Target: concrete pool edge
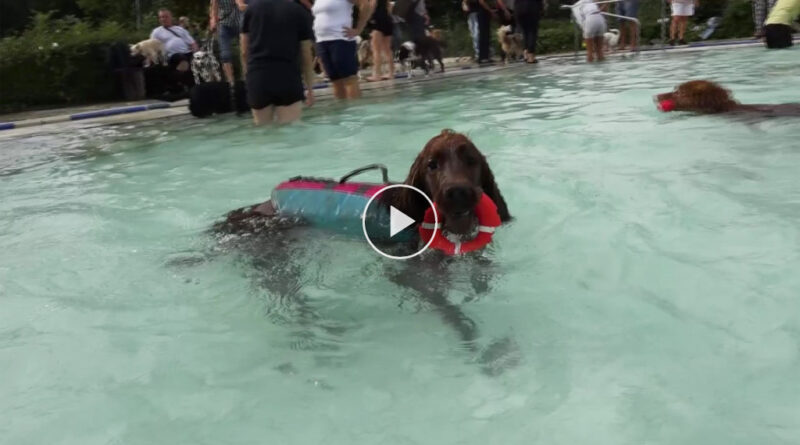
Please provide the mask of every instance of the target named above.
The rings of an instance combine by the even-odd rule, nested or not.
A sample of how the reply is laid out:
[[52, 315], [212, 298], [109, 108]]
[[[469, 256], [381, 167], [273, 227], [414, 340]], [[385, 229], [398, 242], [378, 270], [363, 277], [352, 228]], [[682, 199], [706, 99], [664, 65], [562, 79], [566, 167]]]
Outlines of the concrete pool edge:
[[[101, 125], [121, 124], [163, 118], [189, 115], [188, 100], [184, 99], [176, 102], [155, 102], [105, 108], [74, 113], [67, 113], [38, 118], [32, 118], [6, 122], [0, 121], [0, 138], [10, 137], [33, 133], [33, 127], [50, 127], [54, 130], [69, 128], [71, 123], [83, 123]], [[418, 75], [411, 78], [399, 75], [394, 81], [362, 82], [362, 90], [367, 97], [376, 90], [385, 91], [391, 88], [402, 88], [419, 83], [443, 81], [458, 77], [472, 76], [528, 66], [522, 62], [481, 67], [473, 65], [452, 66], [445, 73], [428, 76]], [[747, 47], [764, 46], [761, 41], [750, 39], [731, 40], [710, 42], [700, 42], [680, 47], [651, 47], [642, 49], [641, 53], [668, 52], [693, 52], [714, 49], [731, 49]], [[323, 83], [315, 86], [317, 101], [333, 100], [331, 87]], [[542, 61], [567, 59], [576, 57], [575, 51], [538, 57]], [[633, 54], [629, 52], [611, 53], [612, 58], [629, 56]]]

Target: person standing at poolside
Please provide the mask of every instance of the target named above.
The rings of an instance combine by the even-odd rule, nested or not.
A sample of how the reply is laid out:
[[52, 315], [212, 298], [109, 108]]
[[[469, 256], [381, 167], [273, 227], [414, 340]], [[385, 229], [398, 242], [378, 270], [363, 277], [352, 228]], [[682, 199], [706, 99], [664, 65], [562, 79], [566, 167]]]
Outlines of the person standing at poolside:
[[[366, 80], [373, 81], [394, 79], [395, 70], [394, 61], [394, 57], [392, 49], [392, 40], [394, 23], [390, 14], [390, 9], [389, 0], [376, 0], [376, 6], [369, 23], [372, 29], [371, 36], [371, 40], [373, 59], [373, 75]], [[382, 67], [384, 60], [388, 65], [388, 75], [382, 77]]]
[[525, 48], [524, 55], [527, 63], [537, 63], [536, 54], [537, 40], [538, 42], [539, 23], [546, 7], [544, 0], [515, 0], [515, 13], [518, 26], [522, 32]]
[[479, 60], [479, 38], [478, 15], [478, 8], [480, 7], [477, 0], [462, 0], [462, 10], [467, 16], [467, 22], [469, 31], [472, 39], [474, 56], [475, 61]]
[[490, 26], [491, 18], [493, 14], [493, 10], [489, 4], [489, 0], [477, 0], [478, 4], [477, 12], [478, 26], [478, 64], [489, 64], [493, 61], [490, 58]]
[[778, 0], [770, 12], [764, 26], [765, 42], [767, 47], [771, 49], [787, 48], [793, 46], [793, 32], [792, 23], [800, 14], [800, 0]]
[[[639, 30], [636, 22], [630, 21], [631, 20], [620, 19], [620, 30], [619, 49], [622, 50], [626, 49], [627, 45], [630, 44], [630, 49], [635, 51], [638, 45], [638, 36]], [[638, 13], [640, 2], [640, 0], [621, 0], [617, 5], [617, 11], [618, 15], [634, 19], [638, 19]]]
[[305, 102], [310, 107], [314, 101], [313, 87], [314, 77], [312, 58], [312, 31], [308, 13], [299, 5], [290, 0], [250, 0], [243, 16], [240, 38], [242, 55], [242, 65], [245, 72], [248, 99], [256, 125], [293, 122], [301, 117], [304, 95], [303, 78], [305, 81]]
[[576, 22], [583, 31], [583, 35], [587, 51], [587, 62], [591, 63], [596, 60], [599, 62], [604, 60], [604, 35], [607, 30], [607, 25], [599, 7], [593, 0], [581, 0], [572, 6], [572, 13]]
[[768, 13], [772, 9], [776, 2], [776, 0], [752, 0], [752, 4], [754, 27], [754, 38], [760, 38], [764, 37], [764, 23]]
[[233, 62], [232, 41], [238, 38], [241, 25], [241, 12], [234, 0], [211, 0], [210, 5], [210, 9], [209, 28], [212, 32], [217, 31], [217, 37], [220, 49], [220, 59], [225, 77], [228, 82], [233, 86], [235, 80]]
[[[332, 84], [335, 97], [339, 99], [355, 99], [361, 96], [359, 84], [358, 73], [359, 68], [355, 38], [362, 32], [374, 9], [374, 3], [370, 0], [317, 0], [314, 4], [312, 10], [314, 17], [314, 34], [316, 38], [316, 44], [317, 54]], [[359, 14], [357, 26], [353, 27], [353, 8], [354, 4], [358, 6]]]
[[700, 2], [697, 0], [670, 0], [672, 15], [672, 21], [670, 25], [670, 45], [676, 45], [676, 37], [679, 39], [677, 43], [681, 45], [686, 45], [685, 34], [689, 18], [694, 15], [695, 6]]

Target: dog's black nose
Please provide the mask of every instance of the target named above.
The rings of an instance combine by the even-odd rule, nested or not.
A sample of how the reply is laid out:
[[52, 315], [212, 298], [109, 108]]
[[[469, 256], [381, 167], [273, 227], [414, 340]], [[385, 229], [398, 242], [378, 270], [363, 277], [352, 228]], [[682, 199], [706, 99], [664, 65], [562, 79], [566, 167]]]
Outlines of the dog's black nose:
[[463, 206], [465, 207], [470, 206], [475, 203], [476, 193], [474, 187], [464, 186], [453, 186], [445, 189], [445, 199], [455, 206]]

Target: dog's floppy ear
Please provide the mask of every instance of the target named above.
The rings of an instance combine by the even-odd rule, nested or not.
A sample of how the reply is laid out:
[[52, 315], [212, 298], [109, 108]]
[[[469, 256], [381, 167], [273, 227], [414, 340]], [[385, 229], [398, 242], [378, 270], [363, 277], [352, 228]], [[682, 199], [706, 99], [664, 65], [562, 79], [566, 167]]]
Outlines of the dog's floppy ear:
[[[404, 183], [412, 186], [420, 190], [430, 197], [430, 192], [425, 178], [427, 161], [426, 160], [428, 149], [434, 140], [431, 140], [417, 156], [410, 169], [407, 177]], [[417, 193], [412, 190], [404, 188], [398, 191], [399, 195], [397, 201], [399, 206], [407, 213], [415, 219], [420, 219], [424, 217], [424, 212], [428, 209], [429, 205], [425, 199]]]
[[481, 163], [481, 187], [484, 193], [485, 193], [490, 197], [497, 207], [497, 210], [502, 222], [507, 222], [512, 219], [505, 201], [497, 185], [493, 174], [486, 159], [482, 154]]

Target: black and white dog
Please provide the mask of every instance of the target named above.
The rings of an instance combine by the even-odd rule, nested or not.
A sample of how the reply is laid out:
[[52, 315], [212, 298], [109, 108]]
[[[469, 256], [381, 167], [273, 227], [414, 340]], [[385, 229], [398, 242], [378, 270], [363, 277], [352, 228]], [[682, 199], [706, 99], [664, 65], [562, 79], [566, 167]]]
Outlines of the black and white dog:
[[426, 36], [414, 41], [407, 41], [401, 44], [397, 54], [398, 60], [409, 78], [413, 77], [413, 68], [422, 68], [427, 76], [434, 68], [434, 60], [438, 61], [440, 68], [440, 72], [444, 72], [442, 44], [436, 39], [430, 36]]

